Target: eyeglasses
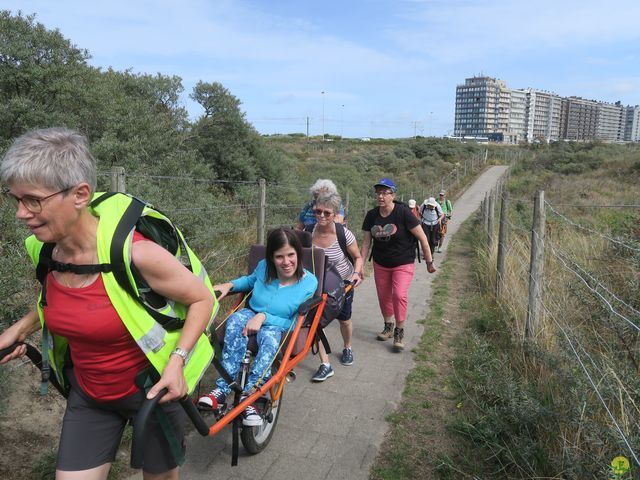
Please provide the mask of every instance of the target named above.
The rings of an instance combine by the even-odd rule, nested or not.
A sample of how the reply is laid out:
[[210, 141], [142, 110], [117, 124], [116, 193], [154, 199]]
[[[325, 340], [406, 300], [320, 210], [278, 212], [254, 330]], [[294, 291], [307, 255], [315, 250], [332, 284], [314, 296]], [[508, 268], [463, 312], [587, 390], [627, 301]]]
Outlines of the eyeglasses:
[[391, 191], [374, 191], [373, 194], [374, 197], [385, 196], [391, 195], [394, 193]]
[[27, 195], [22, 197], [18, 197], [12, 194], [7, 190], [3, 191], [4, 196], [14, 205], [17, 210], [19, 203], [22, 203], [25, 208], [30, 212], [36, 214], [42, 212], [42, 202], [52, 197], [68, 191], [74, 187], [67, 187], [67, 188], [46, 196], [40, 198]]
[[334, 214], [334, 212], [330, 210], [316, 209], [315, 208], [314, 213], [316, 216], [325, 217], [329, 217]]

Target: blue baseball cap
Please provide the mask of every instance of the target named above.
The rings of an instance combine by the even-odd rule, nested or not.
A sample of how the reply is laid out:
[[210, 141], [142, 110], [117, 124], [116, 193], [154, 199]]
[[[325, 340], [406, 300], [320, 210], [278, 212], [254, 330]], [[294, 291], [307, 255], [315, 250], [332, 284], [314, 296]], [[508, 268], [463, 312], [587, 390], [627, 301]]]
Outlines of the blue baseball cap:
[[383, 178], [373, 186], [375, 187], [373, 188], [380, 187], [386, 187], [392, 190], [393, 194], [394, 193], [398, 190], [395, 184], [391, 179], [387, 178]]

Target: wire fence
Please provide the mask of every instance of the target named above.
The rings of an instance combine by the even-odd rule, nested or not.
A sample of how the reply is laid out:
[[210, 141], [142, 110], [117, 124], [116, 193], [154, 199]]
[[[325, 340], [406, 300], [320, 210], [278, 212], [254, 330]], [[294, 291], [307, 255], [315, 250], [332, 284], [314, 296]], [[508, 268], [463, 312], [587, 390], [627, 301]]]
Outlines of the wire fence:
[[[97, 172], [97, 190], [125, 192], [152, 203], [154, 207], [169, 216], [201, 258], [206, 269], [214, 283], [243, 273], [246, 269], [246, 254], [252, 244], [264, 242], [267, 229], [282, 226], [295, 226], [302, 208], [310, 198], [309, 185], [283, 181], [275, 181], [207, 178], [182, 172], [151, 174], [126, 170], [122, 167], [114, 166], [110, 170]], [[29, 262], [20, 262], [17, 256], [23, 251], [22, 242], [28, 233], [16, 219], [7, 202], [0, 196], [0, 220], [3, 226], [0, 241], [0, 252], [17, 252], [0, 263], [4, 278], [17, 280], [0, 281], [0, 294], [16, 301], [9, 309], [6, 301], [0, 308], [0, 313], [10, 318], [20, 311], [20, 302], [25, 302], [18, 293], [30, 290]], [[400, 196], [401, 200], [410, 195], [420, 198], [431, 195], [443, 188], [447, 189], [451, 199], [488, 162], [488, 150], [459, 161], [452, 170], [439, 177], [431, 177], [428, 182], [410, 186]], [[341, 192], [346, 211], [345, 223], [359, 238], [361, 225], [366, 211], [375, 204], [365, 190], [351, 191], [343, 188]]]
[[[506, 207], [500, 217], [498, 237], [505, 240], [494, 241], [494, 210], [489, 199], [501, 197], [503, 204], [509, 205], [508, 192], [497, 190], [489, 193], [482, 204], [481, 213], [486, 241], [485, 256], [490, 263], [502, 255], [506, 258], [505, 266], [496, 265], [495, 276], [489, 275], [496, 283], [496, 301], [515, 321], [514, 328], [521, 339], [543, 346], [551, 351], [559, 347], [557, 332], [563, 340], [568, 357], [573, 359], [575, 366], [584, 376], [588, 390], [583, 396], [585, 403], [592, 397], [610, 420], [611, 430], [639, 468], [640, 433], [637, 428], [640, 418], [640, 391], [636, 382], [622, 381], [621, 376], [636, 376], [640, 369], [639, 351], [640, 339], [640, 298], [638, 291], [640, 243], [632, 236], [613, 235], [604, 227], [595, 228], [584, 224], [584, 215], [578, 220], [558, 211], [558, 207], [583, 207], [571, 204], [552, 204], [544, 200], [544, 192], [537, 192], [536, 199], [542, 207], [536, 211], [530, 229], [513, 222]], [[637, 205], [598, 205], [589, 207], [635, 209]], [[545, 232], [546, 212], [550, 213], [554, 227], [550, 233]], [[598, 450], [598, 445], [582, 448]], [[598, 418], [588, 411], [587, 416]], [[536, 256], [536, 248], [542, 249]], [[545, 273], [536, 276], [536, 271]]]

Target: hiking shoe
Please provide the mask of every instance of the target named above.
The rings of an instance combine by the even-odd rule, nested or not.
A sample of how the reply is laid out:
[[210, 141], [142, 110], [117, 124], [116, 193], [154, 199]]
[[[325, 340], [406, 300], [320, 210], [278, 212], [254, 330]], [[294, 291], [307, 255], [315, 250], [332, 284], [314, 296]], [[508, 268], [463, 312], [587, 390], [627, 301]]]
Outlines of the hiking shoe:
[[381, 332], [377, 335], [377, 339], [381, 341], [385, 341], [393, 337], [394, 336], [393, 331], [393, 323], [387, 323], [385, 322], [383, 331]]
[[393, 346], [396, 351], [401, 351], [403, 350], [405, 346], [403, 341], [404, 335], [404, 330], [405, 329], [396, 327], [394, 330], [393, 339], [394, 337]]
[[439, 246], [436, 251], [438, 252], [436, 253], [441, 253], [441, 249]]
[[353, 356], [352, 349], [350, 348], [345, 348], [342, 353], [341, 362], [342, 365], [348, 366], [353, 364]]
[[198, 399], [197, 406], [207, 410], [218, 410], [226, 404], [226, 395], [218, 388], [214, 388], [209, 394], [202, 396]]
[[264, 420], [258, 408], [253, 405], [249, 405], [251, 406], [246, 407], [242, 415], [242, 422], [244, 426], [249, 426], [253, 427], [262, 425]]
[[323, 364], [321, 364], [317, 371], [312, 378], [312, 381], [317, 382], [321, 382], [334, 375], [334, 371], [331, 366], [327, 366]]

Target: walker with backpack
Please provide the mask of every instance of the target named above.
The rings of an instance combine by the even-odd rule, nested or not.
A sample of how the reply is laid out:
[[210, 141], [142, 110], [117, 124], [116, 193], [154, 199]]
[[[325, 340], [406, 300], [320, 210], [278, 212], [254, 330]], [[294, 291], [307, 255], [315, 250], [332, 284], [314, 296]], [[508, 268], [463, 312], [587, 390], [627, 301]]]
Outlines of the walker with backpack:
[[[224, 337], [224, 321], [213, 325], [206, 335], [214, 350], [212, 365], [227, 380], [235, 394], [232, 405], [225, 411], [215, 415], [210, 425], [211, 417], [204, 418], [189, 395], [179, 401], [198, 432], [205, 437], [215, 435], [227, 425], [232, 424], [232, 465], [237, 465], [239, 438], [249, 453], [255, 454], [265, 449], [271, 439], [279, 416], [284, 387], [287, 382], [295, 379], [294, 369], [306, 356], [313, 346], [321, 319], [334, 319], [341, 309], [345, 294], [344, 285], [334, 286], [335, 280], [322, 249], [312, 246], [309, 239], [303, 246], [303, 266], [318, 278], [318, 287], [313, 297], [299, 306], [297, 321], [282, 342], [280, 352], [271, 366], [272, 376], [249, 396], [241, 398], [246, 375], [256, 348], [250, 344], [238, 378], [231, 379], [220, 363], [221, 341]], [[96, 265], [62, 264], [51, 259], [54, 244], [43, 244], [36, 270], [36, 276], [42, 287], [42, 301], [46, 301], [46, 274], [53, 270], [80, 273], [112, 273], [122, 288], [154, 317], [160, 327], [169, 332], [180, 330], [184, 322], [184, 311], [150, 289], [126, 255], [125, 243], [135, 230], [167, 249], [189, 269], [196, 265], [203, 280], [211, 290], [211, 284], [197, 257], [189, 247], [182, 234], [165, 215], [151, 205], [130, 195], [119, 193], [97, 193], [90, 208], [110, 208], [114, 205], [126, 204], [112, 240], [110, 262]], [[161, 410], [155, 407], [166, 392], [166, 388], [151, 400], [145, 400], [134, 421], [131, 455], [131, 468], [143, 468], [142, 444], [147, 419]], [[42, 371], [42, 386], [51, 383], [65, 398], [68, 393], [61, 380], [50, 371], [47, 332], [43, 331], [42, 354], [33, 346], [27, 344], [27, 357]], [[246, 406], [259, 402], [264, 413], [263, 425], [258, 426], [243, 426], [240, 417]], [[248, 258], [248, 268], [251, 272], [265, 253], [264, 245], [252, 245]], [[140, 388], [153, 384], [160, 376], [152, 367], [140, 377]], [[24, 343], [20, 342], [0, 350], [0, 359]], [[171, 432], [166, 430], [167, 438], [171, 444]], [[182, 461], [174, 450], [178, 464]], [[46, 388], [40, 390], [45, 395]]]

